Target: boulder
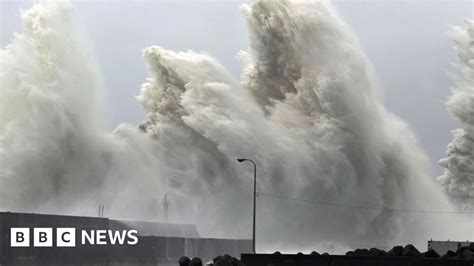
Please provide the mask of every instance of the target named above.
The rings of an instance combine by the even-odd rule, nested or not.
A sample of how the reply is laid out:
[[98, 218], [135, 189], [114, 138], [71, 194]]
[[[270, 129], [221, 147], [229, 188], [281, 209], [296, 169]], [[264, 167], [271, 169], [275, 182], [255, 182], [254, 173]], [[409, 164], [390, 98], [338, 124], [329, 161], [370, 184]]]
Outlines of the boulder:
[[474, 252], [472, 251], [471, 250], [469, 246], [464, 246], [459, 248], [456, 253], [460, 258], [465, 260], [470, 259], [474, 259]]
[[422, 252], [423, 257], [428, 258], [440, 258], [440, 255], [433, 249], [431, 249], [427, 251], [423, 253]]
[[412, 245], [410, 244], [408, 245], [406, 245], [403, 250], [402, 256], [407, 256], [412, 257], [417, 256], [421, 257], [422, 256], [421, 252]]
[[402, 246], [395, 246], [389, 251], [388, 251], [387, 255], [392, 256], [402, 256], [403, 254], [403, 250], [404, 250]]
[[191, 261], [187, 256], [184, 256], [180, 258], [178, 262], [179, 266], [189, 266]]
[[376, 256], [380, 257], [381, 256], [385, 256], [386, 254], [387, 253], [383, 250], [377, 249], [379, 248], [371, 248], [369, 251], [370, 255], [372, 256]]
[[369, 251], [370, 250], [364, 249], [357, 249], [354, 251], [354, 255], [357, 256], [369, 256], [371, 255]]
[[194, 257], [191, 261], [189, 265], [190, 266], [203, 266], [202, 261], [200, 258], [196, 257]]

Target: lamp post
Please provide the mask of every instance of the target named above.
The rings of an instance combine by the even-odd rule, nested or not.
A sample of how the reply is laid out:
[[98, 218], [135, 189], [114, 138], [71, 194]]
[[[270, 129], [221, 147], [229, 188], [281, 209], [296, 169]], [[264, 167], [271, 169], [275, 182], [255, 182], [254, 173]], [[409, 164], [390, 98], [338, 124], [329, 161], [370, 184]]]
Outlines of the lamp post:
[[254, 184], [253, 203], [253, 222], [252, 241], [252, 250], [254, 254], [256, 253], [255, 244], [255, 238], [256, 218], [256, 165], [254, 161], [250, 159], [242, 158], [240, 158], [236, 160], [240, 163], [246, 161], [248, 161], [252, 163], [254, 167]]

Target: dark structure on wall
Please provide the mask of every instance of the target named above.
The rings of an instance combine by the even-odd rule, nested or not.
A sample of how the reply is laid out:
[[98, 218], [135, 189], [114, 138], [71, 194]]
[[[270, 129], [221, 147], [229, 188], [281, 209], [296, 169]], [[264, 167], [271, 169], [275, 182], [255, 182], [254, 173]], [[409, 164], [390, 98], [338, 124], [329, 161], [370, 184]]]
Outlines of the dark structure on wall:
[[[104, 218], [33, 214], [20, 213], [0, 212], [0, 265], [112, 265], [116, 264], [127, 265], [175, 265], [177, 260], [184, 255], [191, 257], [195, 256], [205, 259], [210, 259], [219, 254], [228, 254], [239, 257], [241, 253], [251, 253], [251, 240], [218, 239], [200, 238], [195, 226], [183, 224], [169, 224], [149, 222], [123, 221]], [[81, 243], [79, 232], [83, 230], [138, 230], [138, 243], [134, 245], [84, 245], [78, 244], [74, 247], [56, 247], [56, 235], [53, 236], [53, 247], [10, 247], [10, 231], [11, 227], [29, 227], [31, 237], [34, 227], [46, 227], [55, 229], [63, 227], [76, 228], [76, 243]]]

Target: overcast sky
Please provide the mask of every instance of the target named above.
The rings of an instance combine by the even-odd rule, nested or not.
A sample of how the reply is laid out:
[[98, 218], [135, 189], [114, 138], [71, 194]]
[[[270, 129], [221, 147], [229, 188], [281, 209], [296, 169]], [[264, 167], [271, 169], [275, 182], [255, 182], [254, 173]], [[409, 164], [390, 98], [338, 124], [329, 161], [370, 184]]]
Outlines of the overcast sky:
[[[418, 136], [423, 147], [430, 157], [435, 175], [440, 175], [443, 171], [436, 163], [444, 154], [446, 146], [452, 139], [450, 131], [458, 125], [449, 115], [443, 103], [450, 93], [449, 88], [455, 85], [449, 73], [457, 73], [452, 64], [456, 61], [447, 32], [451, 25], [462, 25], [464, 18], [473, 18], [474, 1], [350, 1], [338, 0], [333, 2], [338, 12], [357, 34], [366, 53], [375, 67], [386, 107], [409, 123]], [[103, 96], [101, 109], [108, 129], [113, 130], [121, 121], [137, 125], [144, 117], [144, 112], [134, 97], [146, 76], [145, 66], [140, 52], [143, 48], [152, 45], [160, 45], [167, 49], [204, 51], [214, 56], [238, 79], [242, 68], [235, 56], [238, 51], [248, 49], [248, 36], [245, 22], [238, 7], [245, 1], [220, 2], [208, 1], [201, 2], [139, 1], [73, 1], [78, 21], [97, 59], [103, 76], [106, 90]], [[31, 7], [31, 1], [0, 1], [0, 43], [2, 47], [9, 43], [13, 33], [21, 28], [19, 9]]]

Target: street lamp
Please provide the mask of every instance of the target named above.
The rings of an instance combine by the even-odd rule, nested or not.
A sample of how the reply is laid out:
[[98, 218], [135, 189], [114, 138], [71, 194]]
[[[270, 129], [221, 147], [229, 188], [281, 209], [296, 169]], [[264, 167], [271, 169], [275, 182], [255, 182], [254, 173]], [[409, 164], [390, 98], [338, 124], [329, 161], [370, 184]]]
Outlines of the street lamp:
[[252, 163], [254, 167], [254, 185], [253, 204], [253, 222], [252, 241], [252, 249], [254, 254], [256, 253], [255, 244], [255, 238], [256, 218], [256, 193], [257, 195], [256, 188], [256, 165], [254, 161], [250, 159], [242, 158], [240, 158], [236, 160], [240, 163], [246, 161], [248, 161]]

